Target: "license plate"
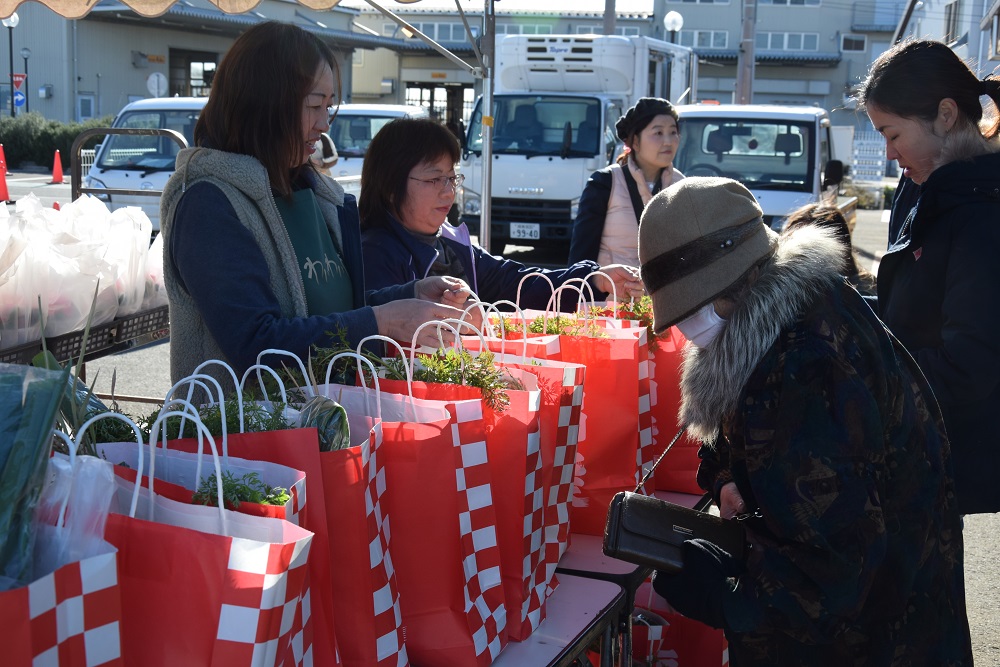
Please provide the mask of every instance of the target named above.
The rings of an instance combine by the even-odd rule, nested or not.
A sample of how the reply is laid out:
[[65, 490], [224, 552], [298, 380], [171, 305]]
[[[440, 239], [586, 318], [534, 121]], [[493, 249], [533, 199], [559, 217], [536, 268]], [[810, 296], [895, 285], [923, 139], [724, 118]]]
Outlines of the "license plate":
[[510, 228], [509, 235], [511, 239], [540, 239], [540, 225], [537, 223], [510, 223]]

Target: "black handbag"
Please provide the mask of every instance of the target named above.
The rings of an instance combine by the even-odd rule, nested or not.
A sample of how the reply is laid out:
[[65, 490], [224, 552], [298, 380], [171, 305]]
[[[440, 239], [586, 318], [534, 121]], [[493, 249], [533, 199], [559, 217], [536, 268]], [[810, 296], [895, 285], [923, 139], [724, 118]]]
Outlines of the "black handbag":
[[618, 492], [610, 504], [603, 542], [603, 552], [610, 557], [667, 572], [676, 572], [683, 569], [682, 549], [684, 541], [697, 538], [712, 542], [740, 561], [745, 558], [746, 540], [744, 528], [738, 520], [728, 520], [697, 510], [638, 493], [642, 486], [684, 432], [683, 426], [663, 453], [641, 480], [634, 492]]

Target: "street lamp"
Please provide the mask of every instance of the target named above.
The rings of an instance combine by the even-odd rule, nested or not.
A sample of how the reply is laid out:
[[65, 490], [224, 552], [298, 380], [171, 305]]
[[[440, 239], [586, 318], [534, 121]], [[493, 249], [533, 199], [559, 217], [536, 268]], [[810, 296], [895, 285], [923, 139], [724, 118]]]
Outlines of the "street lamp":
[[[25, 80], [23, 83], [26, 91], [31, 89], [27, 88], [28, 82], [28, 60], [31, 55], [31, 49], [24, 47], [19, 50], [24, 63], [24, 68]], [[30, 113], [30, 95], [26, 92], [25, 101], [25, 113]]]
[[670, 34], [670, 39], [671, 43], [676, 43], [676, 33], [681, 30], [683, 26], [683, 17], [679, 12], [671, 10], [664, 16], [663, 23], [665, 28]]
[[10, 17], [0, 20], [0, 24], [8, 29], [9, 44], [10, 86], [10, 114], [12, 118], [15, 116], [13, 69], [13, 28], [17, 26], [19, 22], [19, 18], [16, 12], [13, 12]]

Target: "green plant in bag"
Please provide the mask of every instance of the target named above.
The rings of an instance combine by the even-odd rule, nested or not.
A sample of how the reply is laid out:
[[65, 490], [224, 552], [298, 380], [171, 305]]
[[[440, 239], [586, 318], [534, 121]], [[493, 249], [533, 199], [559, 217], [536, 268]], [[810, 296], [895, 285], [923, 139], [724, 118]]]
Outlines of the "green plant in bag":
[[[256, 472], [249, 472], [238, 478], [230, 471], [223, 471], [222, 476], [223, 503], [237, 509], [241, 502], [270, 505], [283, 505], [291, 498], [286, 489], [267, 485]], [[214, 473], [208, 477], [202, 479], [200, 484], [192, 499], [193, 503], [198, 504], [216, 506], [218, 496], [216, 475]]]

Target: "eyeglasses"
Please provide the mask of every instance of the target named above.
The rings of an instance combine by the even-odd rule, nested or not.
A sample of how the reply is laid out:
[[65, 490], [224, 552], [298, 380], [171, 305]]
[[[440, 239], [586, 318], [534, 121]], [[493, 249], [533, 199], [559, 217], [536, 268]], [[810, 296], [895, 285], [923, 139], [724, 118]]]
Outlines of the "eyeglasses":
[[442, 176], [431, 179], [421, 179], [413, 177], [408, 177], [412, 180], [427, 184], [432, 185], [439, 190], [445, 190], [446, 184], [454, 191], [465, 182], [465, 174], [458, 174], [453, 176]]

